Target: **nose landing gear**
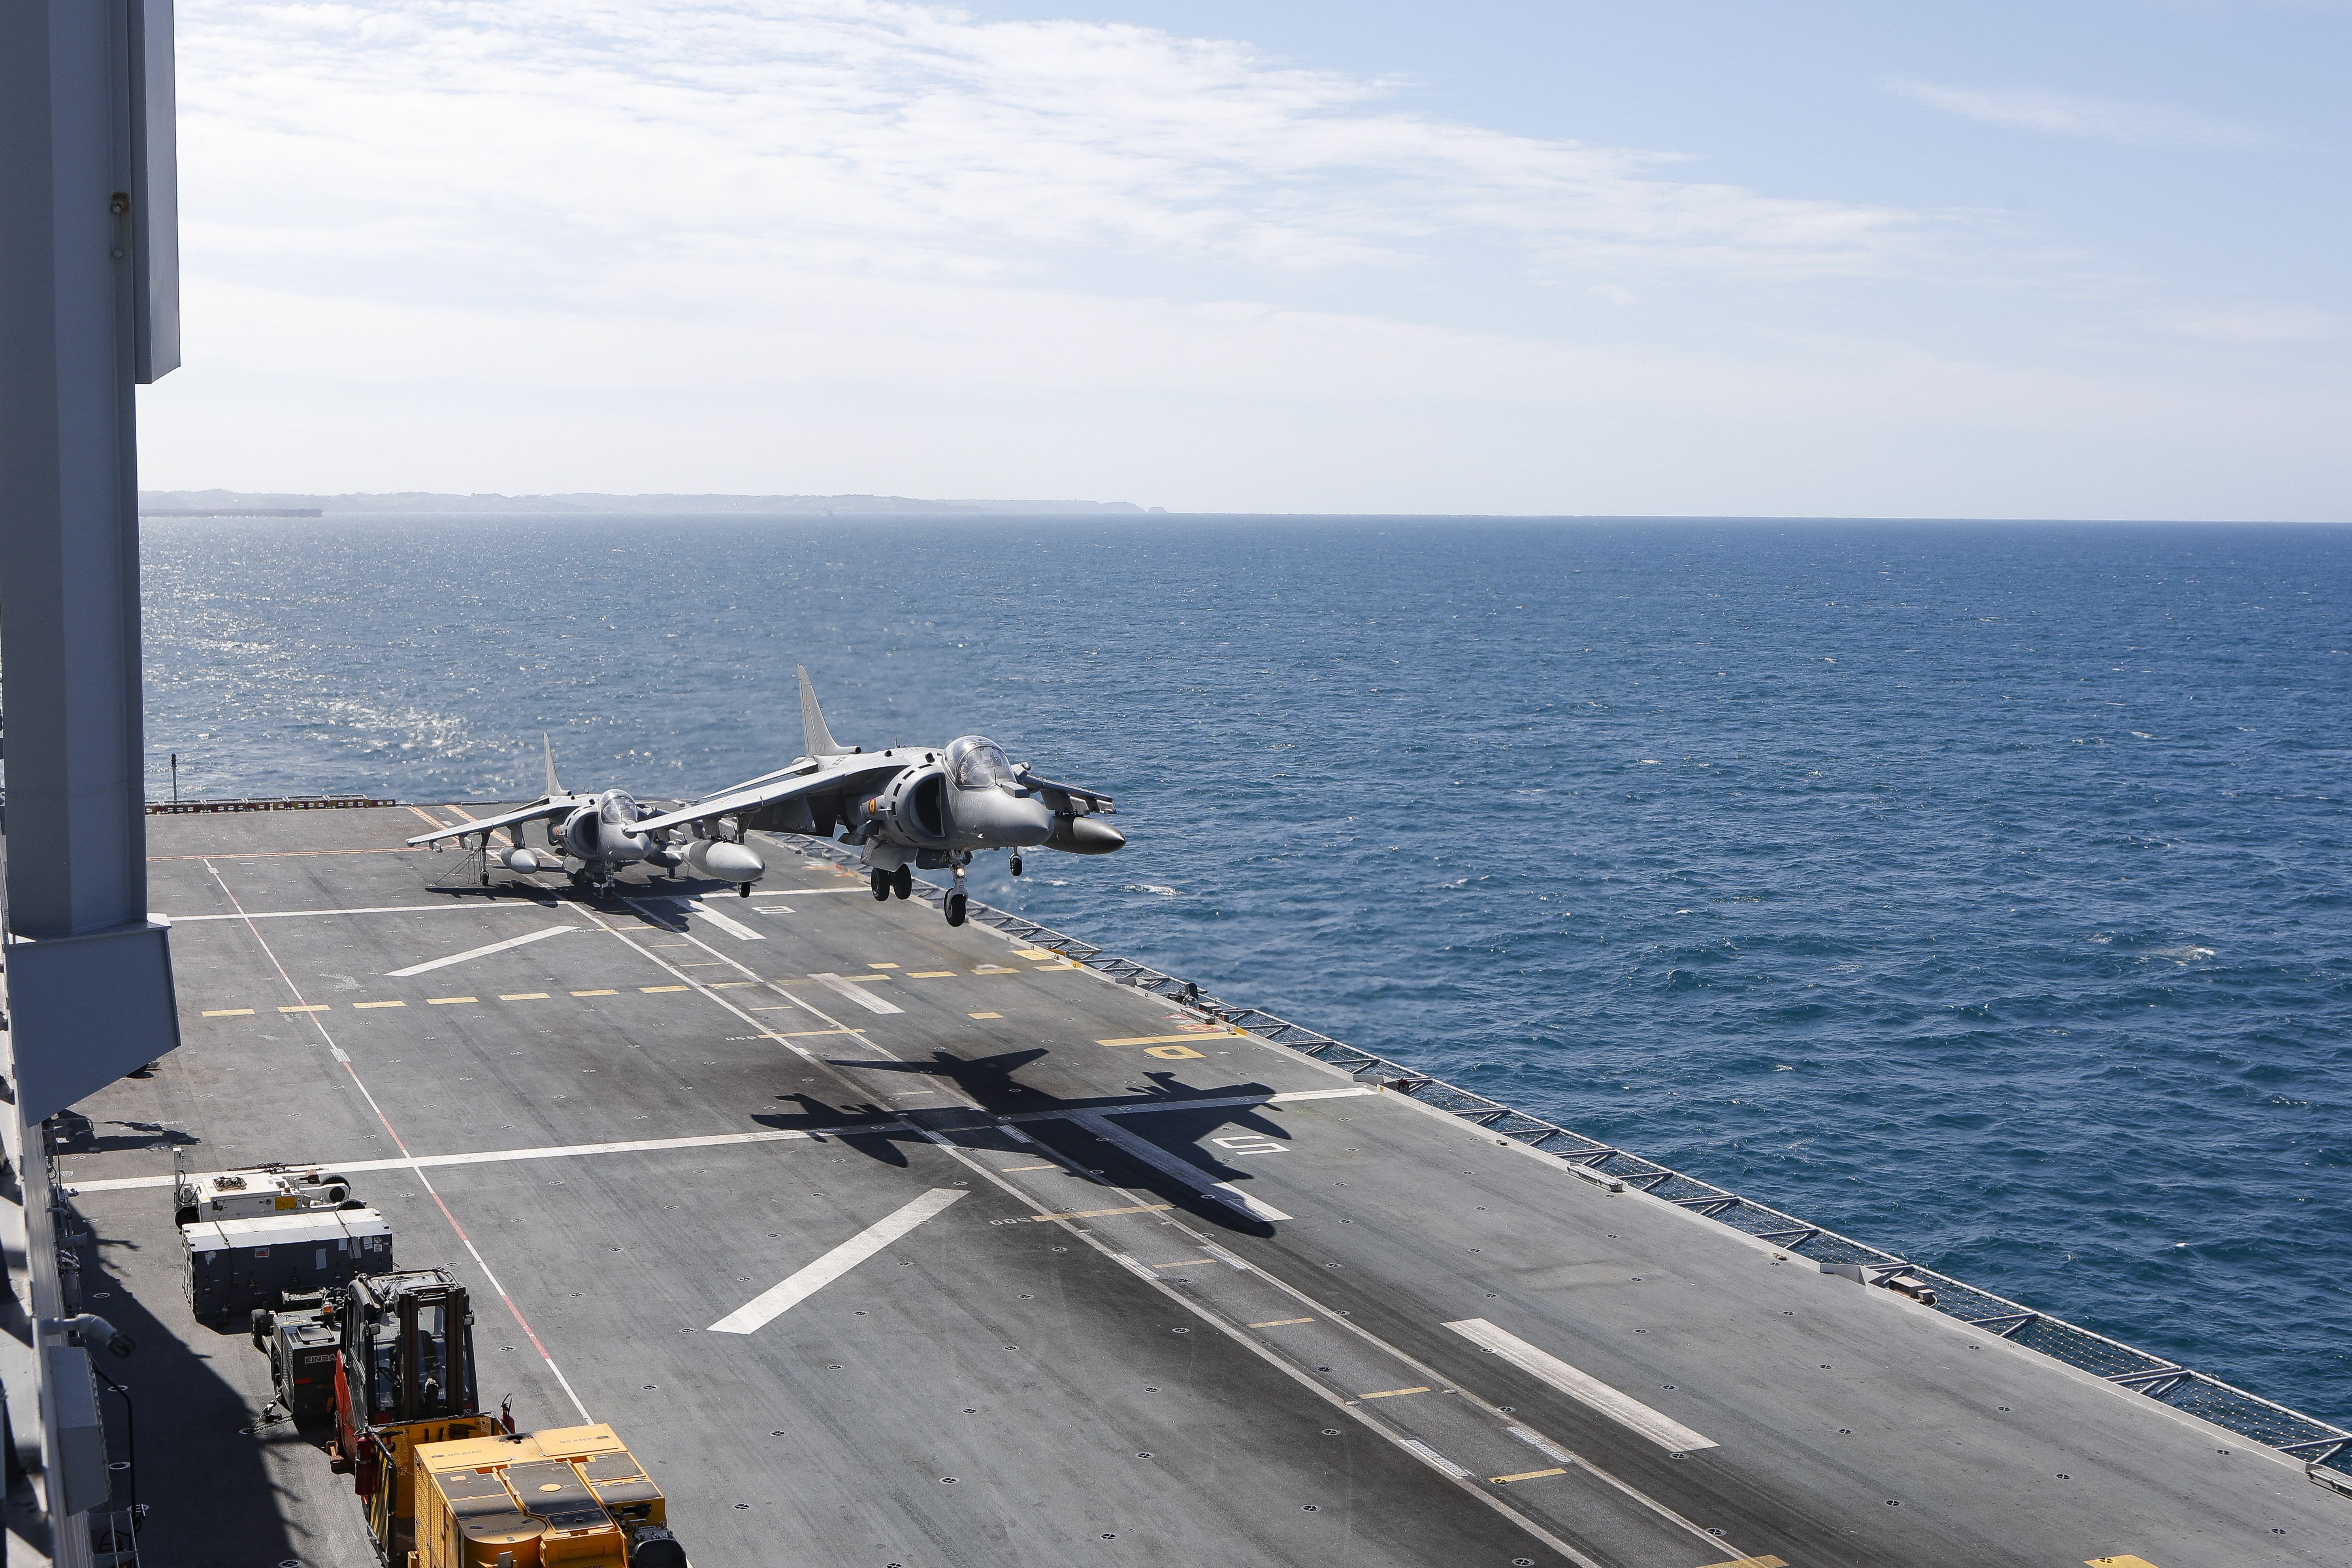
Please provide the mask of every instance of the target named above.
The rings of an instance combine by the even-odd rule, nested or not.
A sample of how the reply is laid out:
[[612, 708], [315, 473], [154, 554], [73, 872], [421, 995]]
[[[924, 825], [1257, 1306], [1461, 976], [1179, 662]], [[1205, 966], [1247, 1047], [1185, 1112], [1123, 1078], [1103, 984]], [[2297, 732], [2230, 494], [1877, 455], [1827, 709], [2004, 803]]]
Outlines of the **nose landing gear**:
[[971, 858], [969, 851], [957, 856], [951, 863], [952, 882], [950, 889], [942, 902], [942, 910], [948, 924], [959, 927], [967, 922], [967, 897], [964, 887], [965, 871]]

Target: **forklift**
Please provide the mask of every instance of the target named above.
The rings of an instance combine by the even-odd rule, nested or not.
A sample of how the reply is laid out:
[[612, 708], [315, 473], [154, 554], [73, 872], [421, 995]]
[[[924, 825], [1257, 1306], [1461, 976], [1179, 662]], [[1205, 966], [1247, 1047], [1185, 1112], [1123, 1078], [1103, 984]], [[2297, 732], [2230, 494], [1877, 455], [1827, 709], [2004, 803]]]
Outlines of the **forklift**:
[[[515, 1568], [540, 1562], [540, 1545], [578, 1568], [686, 1568], [686, 1558], [666, 1528], [665, 1500], [607, 1426], [518, 1434], [509, 1415], [480, 1411], [467, 1292], [446, 1269], [433, 1268], [364, 1276], [252, 1315], [253, 1342], [270, 1360], [277, 1401], [299, 1428], [322, 1442], [333, 1473], [352, 1475], [381, 1563], [387, 1568], [476, 1562], [466, 1547], [490, 1526]], [[562, 1500], [576, 1489], [536, 1486], [511, 1524], [469, 1516], [485, 1506], [449, 1491], [502, 1486], [478, 1479], [526, 1460], [560, 1466], [582, 1483], [596, 1520], [547, 1517], [539, 1491]], [[431, 1540], [420, 1555], [416, 1537], [420, 1489], [428, 1493]]]
[[325, 1438], [332, 1472], [352, 1475], [382, 1563], [404, 1568], [413, 1545], [415, 1448], [420, 1445], [478, 1437], [509, 1430], [506, 1421], [479, 1411], [467, 1293], [446, 1269], [434, 1268], [362, 1276], [322, 1291], [289, 1297], [284, 1308], [253, 1313], [253, 1342], [270, 1359], [277, 1402], [298, 1426]]

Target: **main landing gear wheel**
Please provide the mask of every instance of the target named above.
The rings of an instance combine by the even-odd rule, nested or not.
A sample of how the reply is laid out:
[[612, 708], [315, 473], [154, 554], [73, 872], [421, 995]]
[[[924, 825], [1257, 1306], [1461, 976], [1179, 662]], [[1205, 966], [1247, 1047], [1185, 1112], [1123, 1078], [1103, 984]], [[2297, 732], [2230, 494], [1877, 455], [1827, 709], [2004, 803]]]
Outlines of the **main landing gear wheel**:
[[877, 901], [886, 901], [891, 895], [890, 875], [878, 868], [869, 870], [869, 883], [873, 897]]
[[892, 875], [890, 881], [892, 891], [898, 900], [908, 900], [911, 895], [913, 879], [909, 867], [901, 864]]
[[950, 892], [944, 902], [945, 917], [948, 924], [951, 926], [961, 926], [966, 923], [967, 897], [962, 891]]

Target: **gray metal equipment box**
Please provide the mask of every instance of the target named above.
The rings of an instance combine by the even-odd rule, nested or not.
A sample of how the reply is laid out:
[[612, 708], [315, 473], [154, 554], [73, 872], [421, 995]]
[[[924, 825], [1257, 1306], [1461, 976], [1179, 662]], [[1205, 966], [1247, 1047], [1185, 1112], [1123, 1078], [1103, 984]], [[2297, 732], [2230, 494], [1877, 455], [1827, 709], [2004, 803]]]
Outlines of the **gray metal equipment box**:
[[185, 1255], [185, 1282], [192, 1310], [200, 1320], [215, 1321], [278, 1304], [281, 1293], [316, 1290], [394, 1268], [392, 1231], [380, 1214], [369, 1208], [303, 1212], [244, 1219], [205, 1222], [180, 1226]]

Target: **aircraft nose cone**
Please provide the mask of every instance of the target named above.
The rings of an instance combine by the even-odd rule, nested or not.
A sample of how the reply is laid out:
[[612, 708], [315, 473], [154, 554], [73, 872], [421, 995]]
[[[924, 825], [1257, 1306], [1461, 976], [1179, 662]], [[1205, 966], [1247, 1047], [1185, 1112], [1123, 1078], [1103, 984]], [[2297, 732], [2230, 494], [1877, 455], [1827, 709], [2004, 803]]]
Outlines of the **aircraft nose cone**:
[[1020, 798], [998, 789], [956, 792], [951, 807], [958, 830], [980, 846], [992, 847], [1043, 845], [1053, 829], [1052, 813], [1036, 798]]

